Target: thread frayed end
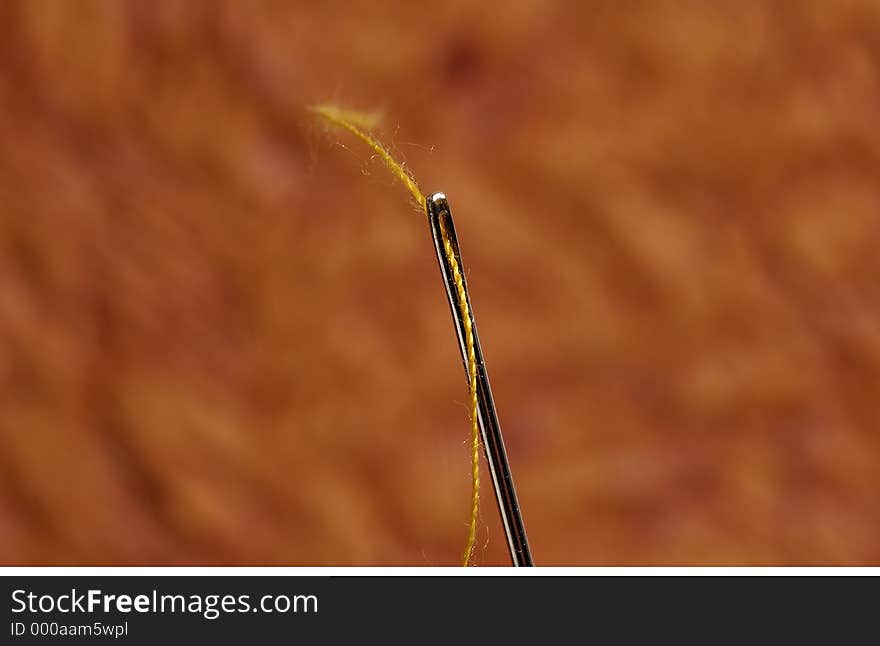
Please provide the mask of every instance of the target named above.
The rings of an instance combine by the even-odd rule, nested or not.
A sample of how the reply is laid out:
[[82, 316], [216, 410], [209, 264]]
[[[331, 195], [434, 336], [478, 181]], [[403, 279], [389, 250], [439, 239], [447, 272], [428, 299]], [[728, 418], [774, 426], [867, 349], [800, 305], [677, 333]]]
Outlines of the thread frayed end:
[[425, 197], [403, 162], [398, 162], [390, 153], [369, 131], [381, 120], [381, 113], [374, 112], [366, 113], [352, 110], [331, 104], [319, 104], [307, 108], [329, 124], [345, 129], [369, 146], [382, 160], [393, 174], [406, 187], [420, 212], [424, 210]]
[[306, 108], [311, 112], [320, 116], [329, 121], [345, 121], [365, 131], [370, 131], [376, 128], [380, 124], [384, 117], [383, 112], [378, 110], [368, 112], [358, 111], [327, 103], [313, 105]]

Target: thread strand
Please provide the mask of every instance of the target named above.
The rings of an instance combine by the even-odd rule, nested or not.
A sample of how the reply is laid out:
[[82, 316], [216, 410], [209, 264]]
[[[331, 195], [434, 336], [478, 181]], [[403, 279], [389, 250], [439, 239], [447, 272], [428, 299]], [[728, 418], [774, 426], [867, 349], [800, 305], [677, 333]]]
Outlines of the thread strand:
[[[462, 555], [462, 566], [468, 566], [472, 562], [479, 517], [479, 501], [480, 473], [479, 464], [480, 434], [478, 422], [477, 373], [473, 327], [463, 277], [447, 231], [441, 218], [440, 225], [445, 254], [452, 270], [457, 293], [458, 306], [464, 323], [470, 400], [471, 434], [471, 475], [472, 483], [470, 523], [466, 545]], [[310, 107], [310, 110], [328, 122], [346, 130], [362, 141], [378, 155], [409, 192], [419, 209], [424, 208], [425, 198], [412, 175], [401, 162], [396, 161], [386, 148], [362, 126], [372, 122], [372, 117], [331, 105], [324, 104]]]
[[443, 219], [439, 219], [445, 254], [452, 271], [457, 293], [457, 300], [464, 326], [470, 398], [470, 415], [472, 424], [471, 445], [472, 491], [472, 506], [468, 537], [462, 557], [462, 566], [468, 566], [472, 558], [475, 544], [479, 510], [479, 489], [480, 485], [479, 462], [480, 436], [478, 422], [477, 373], [473, 327], [463, 277]]
[[379, 141], [363, 128], [359, 126], [357, 122], [363, 123], [372, 121], [372, 117], [368, 115], [363, 117], [353, 116], [359, 114], [336, 106], [324, 104], [312, 106], [310, 110], [330, 123], [348, 131], [357, 137], [373, 150], [383, 161], [391, 171], [406, 187], [419, 209], [424, 208], [425, 198], [411, 174], [405, 167], [404, 163], [396, 161], [387, 149]]

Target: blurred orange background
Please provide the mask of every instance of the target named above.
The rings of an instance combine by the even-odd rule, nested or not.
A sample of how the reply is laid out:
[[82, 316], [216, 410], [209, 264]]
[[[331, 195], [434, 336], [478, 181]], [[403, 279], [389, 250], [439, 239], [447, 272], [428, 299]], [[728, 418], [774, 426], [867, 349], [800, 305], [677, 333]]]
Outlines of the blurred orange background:
[[[407, 205], [408, 196], [362, 145], [344, 132], [326, 132], [304, 108], [328, 100], [386, 115], [379, 133], [428, 191], [444, 190], [453, 208], [481, 336], [535, 560], [542, 565], [878, 564], [880, 556], [880, 5], [874, 0], [732, 1], [442, 2], [337, 3], [43, 0], [0, 4], [0, 560], [12, 564], [456, 565], [466, 537], [470, 488], [466, 383], [427, 223]], [[485, 476], [478, 564], [509, 562], [492, 492]]]

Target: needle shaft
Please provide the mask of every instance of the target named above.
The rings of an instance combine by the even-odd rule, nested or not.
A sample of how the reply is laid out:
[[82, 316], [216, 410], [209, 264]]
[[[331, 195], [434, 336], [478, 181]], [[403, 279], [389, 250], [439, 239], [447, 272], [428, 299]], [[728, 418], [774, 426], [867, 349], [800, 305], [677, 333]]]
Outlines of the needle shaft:
[[[463, 276], [466, 297], [469, 307], [477, 370], [478, 421], [501, 518], [514, 566], [533, 566], [533, 562], [502, 436], [469, 296], [466, 281]], [[453, 248], [458, 264], [462, 267], [459, 249], [454, 224], [448, 202], [443, 193], [434, 193], [426, 198], [426, 209], [463, 359], [467, 374], [467, 352], [463, 320], [452, 270], [445, 252], [440, 222], [443, 221], [443, 227]]]

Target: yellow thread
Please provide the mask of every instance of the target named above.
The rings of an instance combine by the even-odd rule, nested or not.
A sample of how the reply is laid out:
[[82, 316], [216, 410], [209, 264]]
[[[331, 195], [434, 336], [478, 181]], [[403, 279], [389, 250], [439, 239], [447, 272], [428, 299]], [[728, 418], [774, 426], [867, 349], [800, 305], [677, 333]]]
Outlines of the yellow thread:
[[474, 338], [470, 312], [462, 274], [446, 229], [443, 216], [439, 220], [444, 247], [444, 251], [453, 273], [453, 279], [456, 286], [459, 307], [464, 325], [470, 398], [470, 412], [472, 424], [471, 451], [472, 473], [472, 505], [469, 532], [465, 549], [462, 556], [462, 565], [467, 566], [472, 558], [476, 537], [479, 507], [479, 488], [480, 484], [479, 463], [480, 434], [478, 425], [477, 374]]
[[[471, 448], [472, 484], [472, 499], [471, 516], [467, 541], [462, 557], [462, 565], [466, 566], [470, 564], [474, 549], [478, 522], [480, 477], [479, 472], [479, 458], [480, 436], [478, 424], [477, 373], [473, 330], [463, 277], [444, 223], [444, 219], [440, 217], [440, 228], [446, 257], [453, 272], [453, 278], [456, 286], [458, 304], [464, 323], [470, 398], [470, 412], [472, 427]], [[310, 110], [330, 123], [343, 128], [353, 134], [371, 148], [385, 163], [392, 172], [407, 188], [420, 210], [424, 208], [425, 199], [414, 179], [402, 163], [396, 161], [382, 144], [367, 131], [375, 119], [374, 115], [365, 115], [335, 106], [324, 104], [310, 107]]]
[[420, 210], [424, 209], [425, 199], [412, 176], [402, 163], [395, 160], [383, 145], [358, 124], [368, 123], [370, 118], [349, 110], [342, 109], [336, 106], [324, 104], [310, 107], [310, 110], [334, 125], [344, 128], [366, 143], [385, 163], [395, 176], [406, 186]]
[[367, 112], [357, 111], [330, 104], [313, 105], [310, 110], [319, 114], [331, 115], [338, 119], [352, 124], [363, 131], [368, 132], [377, 127], [383, 119], [383, 115], [381, 111], [375, 111]]

